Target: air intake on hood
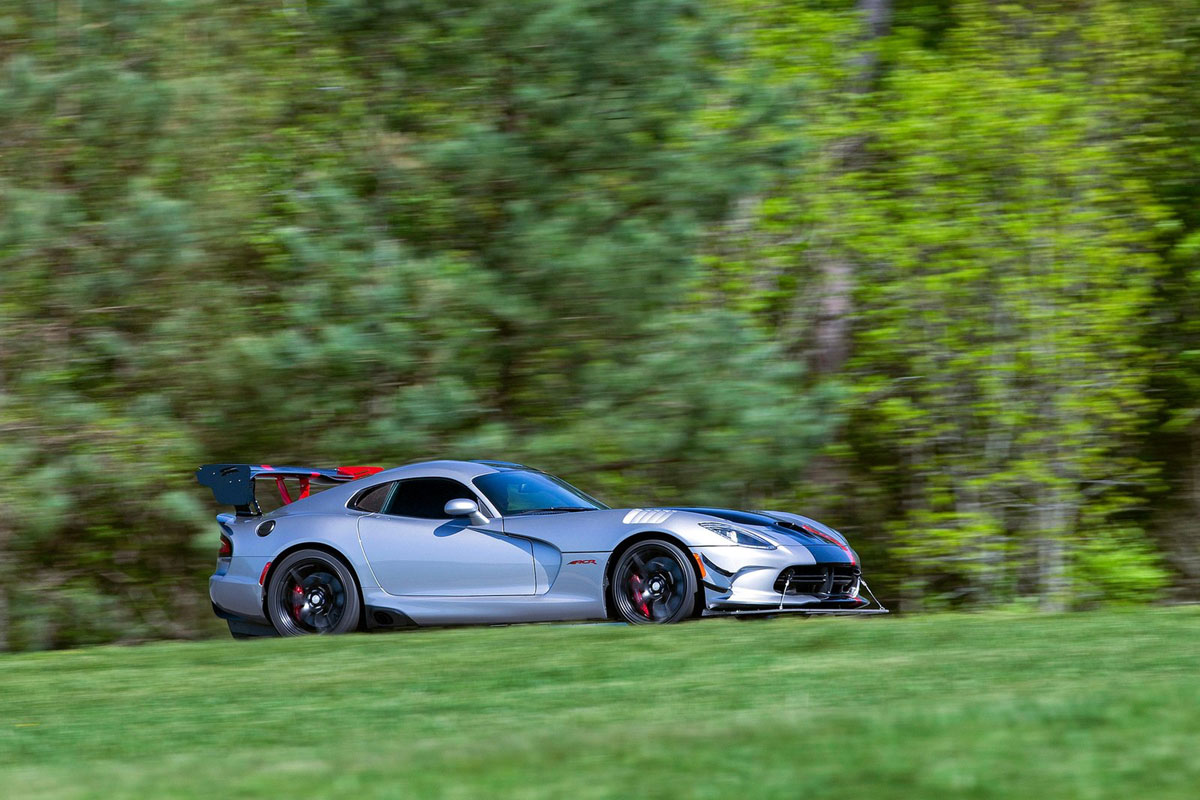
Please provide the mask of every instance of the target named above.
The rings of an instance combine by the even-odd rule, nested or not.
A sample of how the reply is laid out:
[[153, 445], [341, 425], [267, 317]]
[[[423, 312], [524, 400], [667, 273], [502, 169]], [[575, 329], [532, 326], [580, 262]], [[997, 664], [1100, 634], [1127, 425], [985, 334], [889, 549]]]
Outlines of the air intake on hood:
[[659, 524], [667, 520], [673, 513], [673, 511], [664, 509], [632, 509], [627, 513], [623, 519], [624, 524]]

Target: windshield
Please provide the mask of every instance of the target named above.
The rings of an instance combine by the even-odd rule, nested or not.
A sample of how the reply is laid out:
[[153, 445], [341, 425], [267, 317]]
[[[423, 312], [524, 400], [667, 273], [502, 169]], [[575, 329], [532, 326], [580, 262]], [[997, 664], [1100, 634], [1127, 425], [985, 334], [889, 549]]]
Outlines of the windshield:
[[543, 473], [514, 469], [476, 477], [473, 482], [503, 516], [525, 512], [544, 510], [585, 510], [607, 508], [603, 504], [576, 489], [560, 479]]

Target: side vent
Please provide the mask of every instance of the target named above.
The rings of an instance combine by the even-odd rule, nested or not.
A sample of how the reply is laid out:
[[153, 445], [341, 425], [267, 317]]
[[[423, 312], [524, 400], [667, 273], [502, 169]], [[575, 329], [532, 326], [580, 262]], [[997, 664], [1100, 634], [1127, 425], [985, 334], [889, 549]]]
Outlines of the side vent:
[[412, 619], [402, 612], [394, 609], [386, 609], [369, 606], [366, 609], [366, 621], [368, 629], [374, 630], [383, 629], [413, 628], [418, 626]]

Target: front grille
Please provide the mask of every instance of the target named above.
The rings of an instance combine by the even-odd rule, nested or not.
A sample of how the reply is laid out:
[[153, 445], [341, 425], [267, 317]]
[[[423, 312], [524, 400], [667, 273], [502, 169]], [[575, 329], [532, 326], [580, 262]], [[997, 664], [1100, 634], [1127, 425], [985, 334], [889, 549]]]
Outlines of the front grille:
[[860, 575], [860, 569], [857, 565], [840, 563], [836, 564], [797, 565], [786, 568], [781, 572], [774, 585], [774, 590], [779, 593], [790, 595], [819, 595], [823, 596], [842, 595], [850, 595], [856, 590]]

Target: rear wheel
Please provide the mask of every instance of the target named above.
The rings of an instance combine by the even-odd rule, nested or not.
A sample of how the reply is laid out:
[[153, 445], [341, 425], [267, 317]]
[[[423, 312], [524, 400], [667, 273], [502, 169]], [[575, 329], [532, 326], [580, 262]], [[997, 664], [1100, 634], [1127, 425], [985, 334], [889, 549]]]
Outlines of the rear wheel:
[[633, 624], [661, 624], [677, 622], [690, 617], [694, 608], [697, 590], [696, 578], [686, 555], [675, 545], [666, 541], [654, 539], [636, 543], [622, 555], [614, 568], [611, 587], [615, 607], [621, 619]]
[[300, 550], [286, 557], [274, 570], [268, 586], [266, 609], [271, 623], [281, 636], [345, 633], [357, 629], [361, 610], [357, 583], [349, 568], [338, 558], [320, 550]]

